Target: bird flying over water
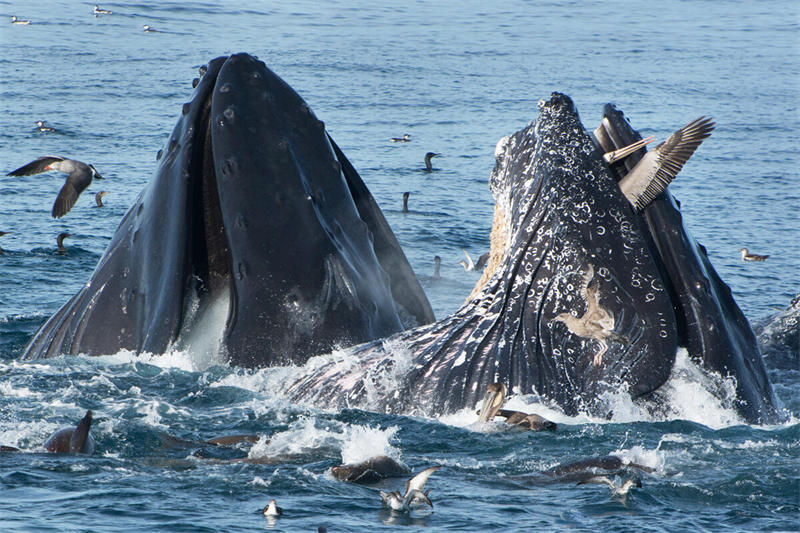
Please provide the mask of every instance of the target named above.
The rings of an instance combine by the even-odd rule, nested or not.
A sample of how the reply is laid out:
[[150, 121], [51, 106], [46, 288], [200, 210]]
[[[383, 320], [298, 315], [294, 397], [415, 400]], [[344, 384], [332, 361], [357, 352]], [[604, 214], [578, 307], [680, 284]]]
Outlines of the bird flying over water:
[[[712, 117], [702, 116], [676, 131], [670, 137], [644, 156], [619, 182], [619, 186], [625, 196], [637, 210], [642, 210], [665, 189], [676, 176], [704, 139], [708, 138], [715, 127]], [[609, 164], [626, 157], [650, 142], [652, 138], [639, 141], [621, 149], [606, 153], [604, 157]]]
[[434, 507], [428, 496], [429, 492], [423, 492], [425, 484], [432, 473], [442, 467], [440, 466], [432, 466], [420, 472], [407, 481], [405, 487], [405, 493], [401, 496], [398, 491], [386, 492], [380, 490], [380, 495], [383, 503], [395, 511], [408, 511], [411, 503], [418, 500], [432, 507]]
[[79, 161], [52, 155], [41, 157], [7, 174], [9, 176], [25, 176], [39, 174], [53, 170], [57, 170], [68, 174], [66, 181], [59, 193], [52, 208], [52, 218], [60, 218], [67, 214], [75, 204], [79, 196], [91, 183], [93, 179], [104, 179], [93, 166]]

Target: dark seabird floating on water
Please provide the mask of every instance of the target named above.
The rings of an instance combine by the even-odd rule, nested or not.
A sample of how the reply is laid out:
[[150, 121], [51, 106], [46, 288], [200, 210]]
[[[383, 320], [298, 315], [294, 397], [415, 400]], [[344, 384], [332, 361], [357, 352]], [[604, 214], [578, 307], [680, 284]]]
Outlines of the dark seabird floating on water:
[[495, 416], [500, 416], [506, 418], [506, 423], [526, 429], [535, 430], [554, 430], [558, 427], [555, 423], [535, 414], [529, 414], [518, 411], [501, 409], [504, 402], [507, 389], [505, 385], [501, 383], [494, 383], [487, 386], [486, 394], [484, 398], [482, 407], [479, 413], [479, 422], [484, 423], [492, 421]]
[[408, 192], [404, 192], [403, 195], [403, 204], [402, 211], [403, 213], [407, 213], [409, 212], [408, 207], [408, 200], [410, 193]]
[[425, 170], [429, 172], [433, 170], [434, 170], [431, 163], [431, 159], [436, 156], [440, 155], [441, 154], [431, 152], [427, 152], [425, 156], [425, 164], [426, 166]]
[[113, 11], [105, 9], [100, 8], [98, 5], [94, 5], [93, 8], [93, 13], [95, 16], [104, 14], [108, 14], [109, 15], [113, 13]]
[[763, 255], [753, 254], [749, 253], [747, 248], [743, 247], [740, 251], [742, 261], [747, 262], [762, 262], [766, 260], [770, 255]]
[[57, 253], [61, 255], [66, 255], [67, 251], [63, 244], [64, 239], [72, 235], [64, 232], [65, 233], [60, 233], [57, 237]]
[[441, 257], [437, 255], [434, 258], [434, 272], [431, 279], [435, 281], [440, 279], [440, 273]]
[[67, 214], [75, 204], [79, 196], [91, 183], [93, 179], [104, 179], [93, 166], [79, 161], [51, 155], [41, 157], [7, 174], [9, 176], [25, 176], [38, 174], [53, 170], [57, 170], [68, 174], [66, 181], [58, 195], [52, 209], [52, 218], [59, 218]]
[[30, 20], [25, 20], [19, 19], [15, 16], [11, 16], [11, 23], [15, 25], [28, 25], [30, 24]]
[[410, 135], [405, 133], [402, 137], [398, 138], [394, 137], [389, 139], [392, 142], [409, 142], [410, 140]]
[[399, 491], [386, 492], [380, 491], [382, 502], [393, 510], [398, 511], [409, 511], [409, 505], [415, 501], [420, 501], [432, 507], [434, 507], [428, 496], [428, 492], [423, 492], [425, 484], [430, 475], [442, 466], [434, 466], [426, 469], [417, 474], [407, 481], [405, 487], [405, 493], [401, 496]]
[[146, 32], [150, 33], [159, 32], [159, 30], [157, 30], [154, 28], [148, 25], [143, 25], [143, 31]]
[[51, 126], [47, 126], [44, 121], [38, 120], [40, 121], [36, 121], [37, 129], [40, 132], [46, 133], [51, 132], [56, 132], [57, 130]]
[[110, 194], [110, 192], [108, 191], [100, 191], [95, 195], [96, 207], [104, 207], [104, 205], [102, 201], [102, 198], [106, 195]]

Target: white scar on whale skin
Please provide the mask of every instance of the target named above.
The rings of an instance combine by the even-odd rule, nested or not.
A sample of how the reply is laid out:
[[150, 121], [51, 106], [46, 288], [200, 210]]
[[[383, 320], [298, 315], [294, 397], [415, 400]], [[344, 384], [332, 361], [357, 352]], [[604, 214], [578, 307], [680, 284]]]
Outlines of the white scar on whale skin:
[[615, 324], [614, 314], [600, 305], [598, 286], [589, 287], [591, 281], [594, 276], [594, 268], [592, 264], [588, 264], [588, 269], [583, 278], [581, 294], [588, 308], [580, 319], [568, 313], [561, 313], [552, 320], [563, 322], [571, 333], [584, 338], [590, 338], [596, 340], [600, 346], [600, 350], [594, 355], [593, 365], [597, 367], [602, 364], [602, 358], [608, 348], [606, 340], [608, 337], [619, 338], [613, 331]]

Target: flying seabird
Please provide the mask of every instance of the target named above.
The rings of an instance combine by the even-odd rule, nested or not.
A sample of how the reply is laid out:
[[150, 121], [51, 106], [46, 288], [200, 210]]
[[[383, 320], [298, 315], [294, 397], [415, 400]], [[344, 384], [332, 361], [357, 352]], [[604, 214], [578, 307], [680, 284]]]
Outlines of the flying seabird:
[[390, 138], [391, 143], [392, 142], [409, 142], [410, 140], [410, 135], [406, 133], [400, 138], [395, 138], [397, 137]]
[[427, 152], [425, 156], [425, 164], [426, 166], [425, 170], [429, 172], [433, 170], [434, 170], [431, 163], [431, 159], [436, 156], [440, 155], [441, 154], [431, 152]]
[[402, 211], [403, 213], [407, 213], [409, 212], [408, 207], [408, 200], [410, 193], [408, 192], [404, 192], [403, 195], [403, 204]]
[[405, 485], [405, 493], [401, 496], [398, 491], [393, 491], [388, 493], [380, 491], [382, 502], [393, 510], [398, 511], [409, 511], [409, 505], [413, 502], [417, 500], [427, 504], [431, 507], [434, 507], [428, 496], [429, 492], [423, 492], [424, 487], [427, 480], [430, 475], [442, 466], [433, 466], [422, 471], [411, 478]]
[[265, 506], [262, 512], [265, 516], [269, 516], [273, 517], [282, 515], [282, 508], [276, 505], [276, 499], [271, 499], [266, 507]]
[[488, 384], [481, 409], [479, 412], [479, 422], [484, 423], [490, 422], [496, 416], [500, 416], [506, 418], [505, 423], [532, 430], [554, 430], [558, 427], [555, 423], [535, 414], [528, 414], [523, 412], [510, 410], [500, 409], [504, 402], [507, 389], [505, 385], [501, 383]]
[[102, 9], [97, 5], [93, 5], [93, 14], [96, 16], [102, 14], [110, 14], [114, 13], [110, 10]]
[[612, 492], [612, 496], [623, 498], [626, 497], [632, 487], [642, 488], [642, 483], [638, 478], [634, 477], [627, 479], [621, 486], [617, 486], [609, 477], [602, 475], [597, 476], [592, 476], [577, 483], [577, 485], [580, 485], [592, 483], [598, 483], [608, 485]]
[[753, 254], [749, 253], [747, 248], [743, 247], [740, 251], [742, 261], [749, 262], [755, 261], [762, 262], [766, 260], [770, 255], [763, 255]]
[[[646, 153], [642, 158], [619, 182], [619, 186], [625, 196], [637, 210], [642, 210], [664, 190], [676, 176], [704, 139], [708, 138], [715, 127], [712, 117], [702, 116], [676, 131], [668, 139], [661, 143], [652, 151]], [[650, 142], [647, 138], [615, 151], [606, 153], [604, 157], [609, 164], [626, 157]]]
[[58, 131], [54, 128], [46, 125], [44, 121], [38, 120], [40, 121], [36, 121], [37, 129], [40, 132], [55, 132]]
[[100, 191], [95, 195], [96, 207], [104, 207], [104, 205], [102, 201], [102, 198], [106, 195], [111, 193], [108, 191]]
[[594, 266], [588, 263], [588, 268], [582, 282], [581, 295], [586, 303], [587, 309], [583, 316], [579, 318], [567, 313], [561, 313], [552, 320], [563, 322], [571, 333], [581, 337], [594, 339], [600, 344], [601, 348], [594, 356], [593, 361], [594, 366], [602, 365], [602, 358], [608, 348], [606, 338], [611, 338], [626, 342], [624, 338], [614, 332], [615, 322], [614, 315], [601, 305], [599, 299], [599, 291], [597, 285], [590, 287], [590, 283], [594, 275]]
[[66, 255], [67, 251], [63, 244], [64, 239], [72, 235], [68, 233], [62, 232], [57, 237], [57, 253], [60, 255]]
[[11, 19], [12, 24], [17, 25], [28, 25], [32, 22], [29, 20], [25, 20], [19, 19], [15, 16], [12, 16]]
[[434, 258], [434, 271], [433, 275], [431, 279], [435, 281], [440, 279], [440, 271], [441, 257], [437, 255]]
[[92, 165], [58, 156], [50, 155], [41, 157], [7, 174], [9, 176], [24, 176], [33, 175], [53, 170], [57, 170], [69, 174], [56, 199], [52, 209], [52, 218], [59, 218], [67, 214], [75, 204], [79, 196], [91, 183], [93, 179], [103, 179]]

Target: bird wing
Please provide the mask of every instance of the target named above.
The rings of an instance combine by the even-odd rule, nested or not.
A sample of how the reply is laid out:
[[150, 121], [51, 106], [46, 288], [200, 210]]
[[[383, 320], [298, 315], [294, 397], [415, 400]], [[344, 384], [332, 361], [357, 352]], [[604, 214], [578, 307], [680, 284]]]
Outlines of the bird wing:
[[476, 270], [480, 270], [484, 268], [490, 256], [490, 252], [486, 252], [479, 257], [476, 264], [475, 263], [475, 268]]
[[670, 137], [655, 148], [653, 157], [648, 154], [620, 182], [620, 187], [636, 209], [641, 210], [654, 200], [656, 196], [666, 189], [705, 138], [709, 137], [715, 126], [712, 118], [703, 116], [696, 119], [673, 133]]
[[577, 485], [581, 485], [585, 484], [594, 483], [604, 484], [608, 486], [613, 489], [616, 489], [616, 487], [611, 479], [606, 476], [592, 476], [584, 479], [578, 482]]
[[472, 259], [466, 250], [466, 249], [462, 248], [462, 252], [463, 252], [466, 258], [467, 265], [465, 267], [467, 271], [471, 271], [475, 269], [474, 264]]
[[426, 482], [430, 475], [442, 466], [432, 466], [420, 472], [407, 481], [405, 487], [406, 498], [413, 491], [417, 491], [421, 492], [424, 488]]
[[42, 156], [27, 164], [7, 174], [9, 176], [27, 176], [46, 172], [49, 165], [56, 162], [63, 161], [65, 158], [58, 156], [49, 155], [51, 156]]
[[68, 178], [60, 191], [54, 203], [51, 214], [53, 218], [60, 218], [67, 214], [75, 204], [79, 195], [79, 193]]
[[412, 490], [406, 498], [409, 503], [416, 501], [420, 501], [426, 503], [433, 509], [433, 505], [431, 501], [428, 496], [430, 491], [423, 492], [418, 490]]

